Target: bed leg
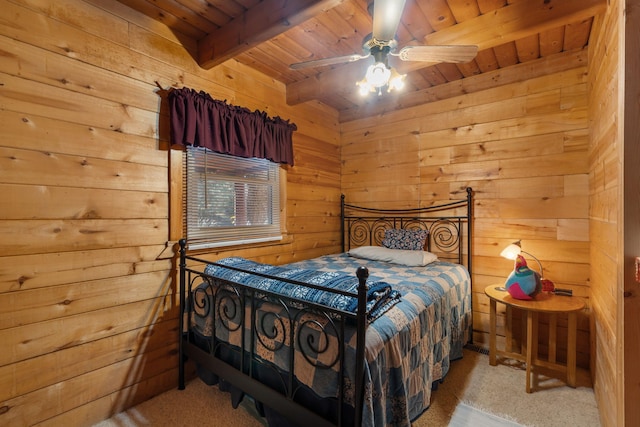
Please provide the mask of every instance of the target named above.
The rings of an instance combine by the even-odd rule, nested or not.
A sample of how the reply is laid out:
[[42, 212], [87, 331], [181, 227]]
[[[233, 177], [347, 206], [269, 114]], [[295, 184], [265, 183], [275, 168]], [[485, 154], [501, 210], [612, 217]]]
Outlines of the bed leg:
[[[182, 354], [182, 349], [178, 352], [180, 353], [178, 363], [178, 390], [184, 390], [185, 385], [184, 382], [184, 354]], [[182, 347], [182, 337], [180, 337], [180, 347]]]
[[355, 426], [362, 426], [362, 413], [364, 402], [364, 374], [365, 352], [365, 336], [367, 324], [366, 301], [367, 286], [366, 282], [370, 273], [367, 268], [362, 266], [357, 269], [356, 274], [359, 281], [358, 294], [357, 329], [356, 360], [356, 374], [355, 419]]
[[181, 238], [179, 242], [180, 250], [180, 274], [179, 299], [180, 303], [179, 308], [179, 329], [178, 333], [179, 345], [179, 367], [178, 390], [185, 390], [185, 370], [184, 366], [185, 362], [184, 346], [183, 342], [184, 336], [184, 321], [185, 299], [186, 263], [186, 240]]

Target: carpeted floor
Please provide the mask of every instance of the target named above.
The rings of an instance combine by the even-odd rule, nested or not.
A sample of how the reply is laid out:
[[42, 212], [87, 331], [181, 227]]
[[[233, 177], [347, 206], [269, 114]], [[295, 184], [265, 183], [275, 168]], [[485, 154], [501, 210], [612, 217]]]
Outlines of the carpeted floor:
[[457, 405], [449, 423], [449, 427], [465, 427], [469, 426], [478, 427], [521, 427], [522, 425], [508, 418], [501, 417], [473, 407], [460, 401]]
[[525, 390], [525, 375], [524, 366], [517, 362], [512, 365], [489, 366], [488, 355], [466, 350], [463, 359], [452, 363], [450, 371], [445, 380], [432, 395], [432, 405], [414, 422], [413, 427], [448, 426], [452, 415], [459, 402], [463, 402], [471, 406], [511, 420], [525, 426], [548, 427], [564, 427], [571, 426], [600, 427], [599, 415], [588, 373], [579, 369], [576, 389], [569, 387], [563, 382], [554, 378], [539, 375], [534, 393], [527, 394]]
[[[490, 367], [487, 355], [465, 349], [464, 359], [452, 363], [450, 371], [445, 380], [432, 395], [432, 406], [414, 422], [412, 427], [457, 426], [455, 427], [483, 425], [468, 419], [473, 411], [461, 406], [474, 408], [523, 426], [562, 427], [578, 425], [582, 427], [600, 427], [599, 416], [593, 392], [586, 372], [579, 371], [576, 389], [565, 386], [563, 382], [540, 375], [534, 393], [525, 393], [525, 371], [520, 365]], [[190, 382], [185, 391], [172, 390], [93, 426], [98, 427], [182, 426], [207, 425], [219, 427], [258, 427], [266, 425], [256, 414], [251, 404], [244, 402], [235, 410], [231, 407], [228, 394], [221, 392], [215, 387], [209, 387], [197, 379]]]

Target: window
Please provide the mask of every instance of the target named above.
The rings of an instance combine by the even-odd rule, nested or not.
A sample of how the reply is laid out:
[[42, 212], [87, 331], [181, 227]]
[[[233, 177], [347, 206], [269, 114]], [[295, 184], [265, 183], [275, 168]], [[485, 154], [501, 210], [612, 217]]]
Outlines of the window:
[[190, 249], [195, 249], [269, 241], [282, 239], [280, 224], [280, 192], [279, 165], [265, 159], [236, 157], [217, 153], [203, 148], [189, 146], [186, 151], [185, 204], [185, 226], [187, 239]]

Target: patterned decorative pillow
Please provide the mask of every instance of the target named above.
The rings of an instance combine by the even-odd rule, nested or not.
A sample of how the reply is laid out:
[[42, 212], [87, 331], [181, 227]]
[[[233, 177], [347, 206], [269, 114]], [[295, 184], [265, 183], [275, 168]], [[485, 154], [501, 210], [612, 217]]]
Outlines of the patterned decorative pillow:
[[385, 236], [382, 242], [382, 246], [391, 249], [414, 250], [423, 250], [428, 234], [428, 230], [410, 229], [389, 229], [385, 231]]

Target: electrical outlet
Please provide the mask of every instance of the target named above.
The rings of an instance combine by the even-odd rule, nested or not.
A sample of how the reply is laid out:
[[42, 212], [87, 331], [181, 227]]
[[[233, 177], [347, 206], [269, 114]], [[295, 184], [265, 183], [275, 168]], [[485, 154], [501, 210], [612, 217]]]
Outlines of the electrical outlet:
[[636, 282], [640, 283], [640, 257], [636, 257], [635, 260], [635, 278]]

